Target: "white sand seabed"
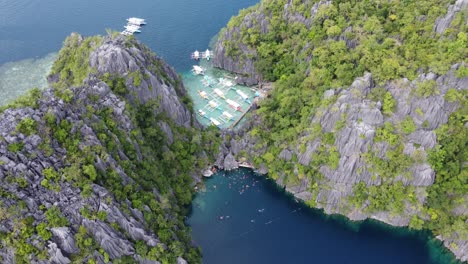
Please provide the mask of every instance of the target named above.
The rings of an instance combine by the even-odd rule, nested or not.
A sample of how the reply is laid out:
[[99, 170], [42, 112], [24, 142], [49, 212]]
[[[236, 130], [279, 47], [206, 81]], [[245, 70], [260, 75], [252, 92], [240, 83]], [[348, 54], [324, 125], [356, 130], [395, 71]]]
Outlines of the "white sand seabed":
[[0, 106], [4, 105], [23, 95], [29, 90], [36, 87], [42, 89], [47, 87], [47, 82], [46, 77], [50, 70], [57, 56], [57, 53], [52, 53], [40, 58], [34, 58], [0, 64]]

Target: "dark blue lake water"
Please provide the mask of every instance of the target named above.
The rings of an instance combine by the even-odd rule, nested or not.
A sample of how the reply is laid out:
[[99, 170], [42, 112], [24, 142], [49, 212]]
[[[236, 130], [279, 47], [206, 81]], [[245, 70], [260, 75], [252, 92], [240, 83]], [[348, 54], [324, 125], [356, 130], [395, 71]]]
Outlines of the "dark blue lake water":
[[[390, 229], [369, 222], [361, 225], [351, 225], [342, 218], [328, 218], [319, 212], [310, 210], [291, 199], [272, 184], [246, 170], [241, 170], [230, 173], [219, 173], [207, 181], [207, 192], [199, 194], [194, 201], [193, 212], [188, 222], [192, 226], [194, 241], [203, 248], [204, 262], [209, 264], [232, 263], [449, 263], [450, 259], [434, 244], [428, 243], [427, 236], [421, 233], [410, 234], [404, 229]], [[28, 83], [37, 84], [53, 59], [49, 54], [58, 51], [65, 37], [73, 31], [86, 35], [105, 34], [105, 29], [123, 30], [126, 18], [132, 16], [145, 18], [148, 23], [137, 37], [182, 73], [188, 72], [192, 64], [188, 56], [194, 49], [205, 50], [210, 40], [238, 10], [255, 4], [258, 0], [144, 0], [134, 1], [112, 0], [0, 0], [0, 80], [0, 95], [16, 96], [19, 92], [14, 90], [19, 78], [15, 74], [27, 80], [26, 74], [34, 75]]]
[[194, 239], [202, 248], [205, 264], [227, 263], [271, 263], [341, 263], [417, 264], [452, 263], [453, 259], [440, 248], [438, 242], [430, 241], [428, 236], [422, 232], [410, 233], [406, 228], [393, 228], [376, 222], [352, 223], [341, 217], [332, 217], [326, 216], [318, 210], [313, 210], [298, 202], [278, 188], [274, 183], [245, 169], [232, 172], [221, 172], [206, 181], [206, 192], [199, 192], [193, 203], [193, 211], [188, 223], [192, 226]]

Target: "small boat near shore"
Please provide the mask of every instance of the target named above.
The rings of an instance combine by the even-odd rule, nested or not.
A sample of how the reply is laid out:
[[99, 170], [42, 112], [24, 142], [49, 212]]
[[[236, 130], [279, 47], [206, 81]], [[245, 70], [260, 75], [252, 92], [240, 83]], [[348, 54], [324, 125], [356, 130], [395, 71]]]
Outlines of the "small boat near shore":
[[127, 22], [130, 24], [138, 25], [138, 26], [142, 25], [146, 25], [146, 23], [145, 19], [133, 17], [131, 17], [127, 19]]
[[233, 119], [233, 115], [229, 113], [226, 111], [225, 110], [222, 114], [223, 117], [225, 118], [229, 121]]
[[201, 117], [208, 118], [206, 116], [206, 112], [204, 112], [201, 108], [200, 110], [199, 108], [198, 113]]
[[201, 97], [206, 100], [208, 99], [208, 95], [205, 91], [199, 90], [198, 89], [198, 93], [200, 96]]
[[241, 105], [236, 102], [230, 99], [226, 99], [226, 101], [230, 107], [236, 110], [237, 111], [243, 112], [242, 111], [242, 110], [240, 106]]
[[245, 93], [240, 90], [237, 89], [236, 92], [243, 100], [249, 104], [251, 104], [251, 102], [249, 98]]
[[220, 122], [214, 118], [210, 118], [211, 123], [216, 126], [219, 127], [221, 124], [221, 122]]
[[127, 25], [125, 26], [124, 26], [126, 30], [126, 31], [134, 33], [141, 33], [140, 29], [139, 31], [140, 27], [141, 26], [133, 25]]
[[192, 72], [196, 75], [204, 75], [205, 71], [205, 69], [200, 66], [196, 65], [193, 65], [193, 67]]
[[215, 94], [224, 99], [226, 99], [226, 98], [223, 92], [217, 88], [216, 88], [213, 90]]
[[234, 83], [230, 80], [226, 78], [219, 78], [219, 84], [226, 87], [231, 87], [235, 86], [235, 83]]
[[212, 100], [210, 101], [208, 102], [210, 103], [208, 103], [211, 108], [216, 109], [220, 109], [219, 106], [219, 104]]

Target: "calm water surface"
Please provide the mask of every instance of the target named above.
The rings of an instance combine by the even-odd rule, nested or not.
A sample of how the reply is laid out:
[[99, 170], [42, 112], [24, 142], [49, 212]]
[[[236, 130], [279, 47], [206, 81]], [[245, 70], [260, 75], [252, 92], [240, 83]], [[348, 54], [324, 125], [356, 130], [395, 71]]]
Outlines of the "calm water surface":
[[442, 252], [436, 242], [429, 242], [428, 237], [420, 232], [412, 234], [406, 229], [387, 227], [375, 222], [366, 222], [362, 224], [351, 223], [342, 217], [327, 217], [317, 210], [312, 210], [287, 195], [272, 182], [245, 169], [232, 172], [221, 172], [206, 181], [206, 192], [199, 192], [193, 203], [193, 211], [188, 222], [192, 226], [194, 239], [202, 248], [205, 264], [226, 263], [334, 263], [339, 264], [344, 263], [419, 264], [451, 263], [451, 256]]
[[[324, 217], [320, 212], [309, 210], [277, 190], [275, 186], [245, 170], [230, 173], [219, 173], [207, 182], [207, 192], [198, 194], [194, 202], [192, 215], [187, 222], [192, 226], [194, 241], [203, 248], [204, 262], [209, 264], [230, 263], [449, 263], [439, 248], [427, 243], [427, 237], [420, 233], [410, 235], [403, 229], [388, 229], [376, 224], [348, 225], [341, 217], [337, 220]], [[110, 0], [45, 0], [0, 0], [0, 96], [17, 96], [25, 88], [42, 84], [44, 80], [39, 77], [50, 67], [55, 52], [60, 49], [63, 39], [73, 31], [86, 35], [105, 34], [105, 29], [123, 30], [126, 18], [132, 16], [146, 18], [148, 23], [137, 37], [155, 51], [180, 72], [186, 74], [193, 62], [188, 57], [194, 49], [205, 50], [210, 40], [238, 10], [255, 4], [258, 0], [140, 0], [136, 1]], [[15, 74], [21, 77], [22, 82], [15, 81]]]

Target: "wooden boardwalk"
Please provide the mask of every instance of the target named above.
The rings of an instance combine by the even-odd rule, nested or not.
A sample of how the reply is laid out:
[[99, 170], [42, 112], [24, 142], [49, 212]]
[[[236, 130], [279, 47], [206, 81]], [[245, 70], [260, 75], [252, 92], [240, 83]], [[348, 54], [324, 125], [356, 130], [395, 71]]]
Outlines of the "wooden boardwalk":
[[231, 129], [235, 127], [244, 117], [252, 108], [252, 105], [250, 105], [248, 109], [233, 123], [229, 126], [229, 129]]

